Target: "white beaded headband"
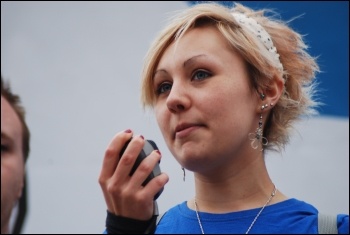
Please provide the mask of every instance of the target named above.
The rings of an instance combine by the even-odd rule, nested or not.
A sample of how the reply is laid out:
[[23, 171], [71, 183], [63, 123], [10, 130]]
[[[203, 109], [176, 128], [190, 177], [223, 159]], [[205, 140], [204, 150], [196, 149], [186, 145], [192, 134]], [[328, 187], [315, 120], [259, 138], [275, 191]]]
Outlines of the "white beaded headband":
[[237, 22], [242, 26], [249, 30], [252, 33], [258, 38], [261, 43], [271, 55], [279, 71], [282, 72], [283, 70], [283, 66], [279, 58], [280, 56], [277, 51], [277, 50], [272, 41], [270, 36], [264, 28], [254, 19], [250, 17], [247, 17], [245, 14], [241, 13], [234, 12], [232, 14]]

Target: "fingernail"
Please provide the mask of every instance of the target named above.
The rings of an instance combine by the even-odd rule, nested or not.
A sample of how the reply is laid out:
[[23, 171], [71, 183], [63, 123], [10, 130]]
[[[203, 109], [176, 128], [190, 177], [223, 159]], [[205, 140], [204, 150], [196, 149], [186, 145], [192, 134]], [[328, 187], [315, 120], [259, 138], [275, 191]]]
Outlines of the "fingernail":
[[144, 139], [144, 136], [142, 135], [140, 135], [140, 138]]
[[131, 133], [132, 132], [131, 129], [128, 129], [123, 132], [127, 133]]
[[158, 162], [158, 164], [160, 164], [162, 155], [161, 156], [161, 152], [159, 150], [155, 150], [160, 156], [160, 158]]

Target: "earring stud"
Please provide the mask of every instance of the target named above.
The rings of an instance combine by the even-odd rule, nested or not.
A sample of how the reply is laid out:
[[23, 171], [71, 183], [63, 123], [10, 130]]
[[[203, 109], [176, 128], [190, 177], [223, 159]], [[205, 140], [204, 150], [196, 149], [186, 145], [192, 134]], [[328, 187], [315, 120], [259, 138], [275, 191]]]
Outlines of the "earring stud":
[[263, 105], [261, 106], [261, 110], [263, 110], [268, 107], [268, 104]]
[[260, 93], [260, 97], [263, 101], [265, 99], [265, 95], [262, 93]]

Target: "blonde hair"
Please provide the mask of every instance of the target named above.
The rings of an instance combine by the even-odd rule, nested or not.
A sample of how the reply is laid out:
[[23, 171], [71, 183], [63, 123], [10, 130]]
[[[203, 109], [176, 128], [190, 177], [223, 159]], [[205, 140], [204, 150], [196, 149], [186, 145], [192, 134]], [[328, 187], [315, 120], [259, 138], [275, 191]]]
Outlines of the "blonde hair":
[[[286, 23], [268, 16], [264, 16], [265, 12], [273, 12], [265, 9], [256, 11], [237, 3], [231, 10], [225, 7], [214, 3], [205, 3], [196, 5], [188, 9], [175, 16], [167, 27], [160, 33], [151, 46], [146, 56], [142, 74], [141, 99], [143, 107], [153, 107], [156, 96], [153, 87], [153, 80], [154, 72], [162, 55], [169, 45], [181, 37], [191, 28], [200, 27], [204, 25], [211, 25], [219, 30], [219, 31], [236, 51], [241, 54], [246, 61], [250, 75], [252, 87], [263, 90], [269, 87], [269, 82], [273, 79], [283, 79], [284, 83], [284, 90], [279, 100], [274, 106], [267, 120], [264, 129], [264, 136], [268, 139], [269, 144], [265, 149], [281, 150], [289, 140], [289, 133], [293, 123], [302, 115], [307, 115], [316, 113], [315, 107], [319, 104], [314, 99], [315, 87], [314, 78], [319, 69], [315, 59], [306, 52], [307, 47], [303, 40], [301, 35], [289, 27]], [[270, 57], [271, 53], [261, 50], [257, 37], [243, 28], [235, 19], [232, 14], [234, 12], [241, 13], [257, 21], [266, 31], [270, 36], [272, 41], [278, 52], [280, 61], [283, 66], [283, 71], [279, 71], [278, 67]]]

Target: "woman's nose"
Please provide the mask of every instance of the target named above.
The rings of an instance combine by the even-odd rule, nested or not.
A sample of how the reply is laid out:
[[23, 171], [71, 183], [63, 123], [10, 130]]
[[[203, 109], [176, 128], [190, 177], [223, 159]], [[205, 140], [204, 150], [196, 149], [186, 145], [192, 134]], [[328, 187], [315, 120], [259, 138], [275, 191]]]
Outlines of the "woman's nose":
[[181, 112], [187, 109], [190, 105], [190, 99], [188, 91], [184, 85], [174, 83], [167, 98], [167, 99], [166, 103], [168, 108], [171, 112], [176, 113]]

